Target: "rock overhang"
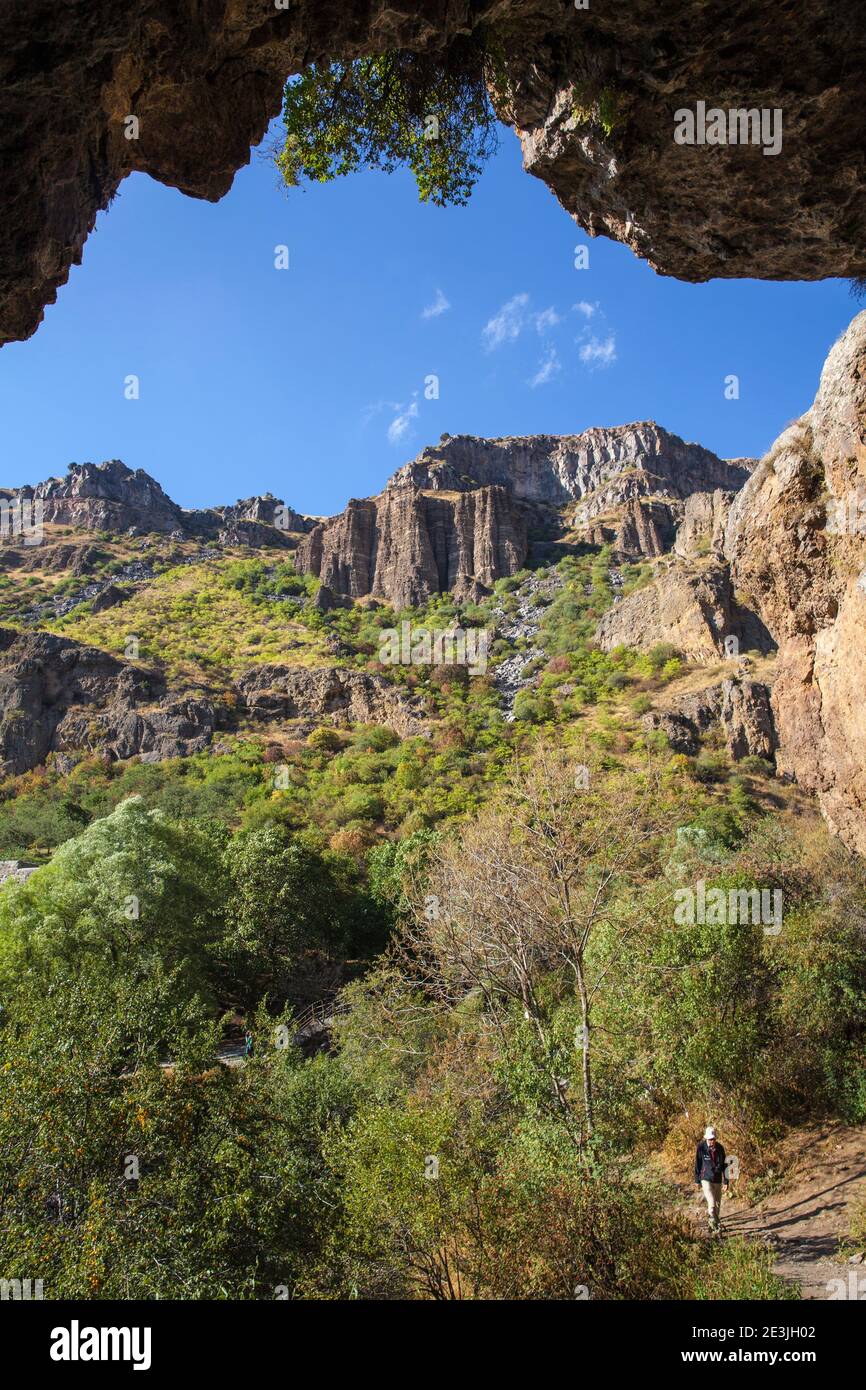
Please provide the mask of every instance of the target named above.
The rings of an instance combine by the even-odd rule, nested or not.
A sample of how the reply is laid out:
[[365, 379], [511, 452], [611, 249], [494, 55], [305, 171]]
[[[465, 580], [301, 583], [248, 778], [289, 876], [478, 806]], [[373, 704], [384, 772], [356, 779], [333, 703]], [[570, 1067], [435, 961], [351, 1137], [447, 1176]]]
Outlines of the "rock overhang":
[[[696, 282], [715, 276], [802, 279], [866, 275], [866, 107], [860, 94], [866, 39], [859, 0], [824, 0], [783, 9], [735, 0], [722, 7], [650, 0], [581, 9], [562, 0], [427, 0], [423, 6], [380, 0], [302, 0], [286, 8], [267, 0], [210, 0], [194, 7], [167, 6], [163, 0], [92, 0], [73, 6], [30, 0], [0, 13], [0, 206], [0, 343], [29, 337], [80, 256], [98, 211], [108, 205], [126, 174], [138, 169], [194, 197], [219, 200], [279, 109], [284, 81], [308, 64], [401, 48], [440, 49], [484, 22], [502, 27], [516, 39], [506, 49], [511, 94], [497, 111], [520, 135], [526, 168], [545, 182], [585, 231], [623, 241], [661, 273]], [[772, 160], [754, 145], [679, 145], [674, 138], [676, 112], [699, 104], [783, 112], [783, 146]], [[128, 115], [139, 118], [138, 139], [126, 139]]]

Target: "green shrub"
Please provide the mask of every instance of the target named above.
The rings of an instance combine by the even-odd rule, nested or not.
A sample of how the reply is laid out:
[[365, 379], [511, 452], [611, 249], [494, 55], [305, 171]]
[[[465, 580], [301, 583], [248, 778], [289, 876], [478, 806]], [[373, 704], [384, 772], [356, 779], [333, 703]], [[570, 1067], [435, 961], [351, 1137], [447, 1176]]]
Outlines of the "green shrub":
[[727, 757], [719, 751], [705, 748], [695, 758], [692, 769], [693, 775], [696, 781], [709, 784], [720, 783], [726, 780], [729, 769]]
[[651, 666], [656, 672], [660, 672], [670, 662], [679, 658], [679, 653], [676, 647], [669, 643], [663, 642], [653, 646], [646, 655]]

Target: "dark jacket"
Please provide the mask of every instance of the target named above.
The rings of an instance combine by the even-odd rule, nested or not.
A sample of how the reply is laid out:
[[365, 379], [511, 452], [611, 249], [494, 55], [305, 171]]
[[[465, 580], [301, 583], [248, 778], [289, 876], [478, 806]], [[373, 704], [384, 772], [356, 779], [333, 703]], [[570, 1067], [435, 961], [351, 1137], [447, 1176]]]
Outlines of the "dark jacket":
[[714, 1183], [728, 1182], [725, 1170], [726, 1155], [724, 1148], [720, 1142], [716, 1141], [715, 1156], [711, 1153], [709, 1144], [705, 1139], [697, 1144], [694, 1169], [694, 1180], [696, 1184], [704, 1180]]

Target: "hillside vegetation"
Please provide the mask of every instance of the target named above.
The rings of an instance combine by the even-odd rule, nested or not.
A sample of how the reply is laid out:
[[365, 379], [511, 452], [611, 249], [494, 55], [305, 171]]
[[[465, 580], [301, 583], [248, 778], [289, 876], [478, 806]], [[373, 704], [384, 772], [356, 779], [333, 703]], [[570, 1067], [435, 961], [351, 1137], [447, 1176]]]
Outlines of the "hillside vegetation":
[[[758, 757], [732, 763], [717, 729], [708, 731], [694, 757], [675, 753], [642, 717], [695, 677], [674, 649], [599, 651], [592, 632], [615, 591], [645, 583], [646, 567], [613, 568], [609, 551], [588, 548], [550, 568], [500, 581], [489, 599], [459, 606], [447, 594], [412, 612], [365, 604], [321, 612], [286, 558], [208, 560], [161, 573], [121, 605], [96, 615], [81, 604], [51, 626], [116, 653], [130, 631], [140, 637], [142, 658], [178, 680], [230, 691], [233, 672], [258, 660], [326, 661], [373, 671], [419, 695], [429, 718], [427, 733], [402, 740], [385, 726], [235, 729], [204, 753], [156, 763], [84, 757], [67, 773], [51, 763], [0, 786], [0, 854], [42, 866], [0, 889], [2, 1267], [45, 1278], [48, 1297], [786, 1298], [762, 1247], [730, 1241], [709, 1259], [652, 1158], [663, 1146], [682, 1155], [710, 1119], [740, 1158], [741, 1190], [761, 1190], [768, 1133], [821, 1116], [866, 1121], [866, 883], [859, 861], [830, 839], [807, 800]], [[502, 626], [542, 579], [549, 588], [538, 635], [495, 640], [487, 673], [381, 663], [381, 632], [400, 622]], [[676, 890], [698, 880], [727, 892], [756, 886], [783, 894], [783, 928], [675, 922]], [[292, 1043], [296, 1010], [340, 991], [328, 1049], [312, 1054]], [[508, 720], [495, 682], [502, 662], [537, 649]], [[219, 1065], [221, 1040], [250, 1030], [254, 1052], [243, 1067]]]

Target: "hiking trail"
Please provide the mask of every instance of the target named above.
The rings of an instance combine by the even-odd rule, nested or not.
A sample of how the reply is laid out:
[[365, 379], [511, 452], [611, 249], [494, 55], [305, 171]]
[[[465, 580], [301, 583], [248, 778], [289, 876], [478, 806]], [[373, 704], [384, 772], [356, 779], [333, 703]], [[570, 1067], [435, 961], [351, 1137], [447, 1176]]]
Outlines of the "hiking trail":
[[[851, 1263], [839, 1253], [839, 1245], [849, 1240], [853, 1203], [866, 1200], [866, 1128], [827, 1124], [788, 1136], [782, 1150], [783, 1162], [788, 1164], [786, 1179], [778, 1190], [751, 1206], [735, 1195], [723, 1202], [722, 1221], [726, 1237], [739, 1236], [771, 1246], [776, 1254], [774, 1273], [800, 1287], [803, 1299], [829, 1300], [832, 1296], [866, 1300], [866, 1262]], [[690, 1213], [701, 1226], [705, 1225], [703, 1201], [690, 1200]], [[833, 1285], [832, 1280], [843, 1280], [843, 1285]]]

